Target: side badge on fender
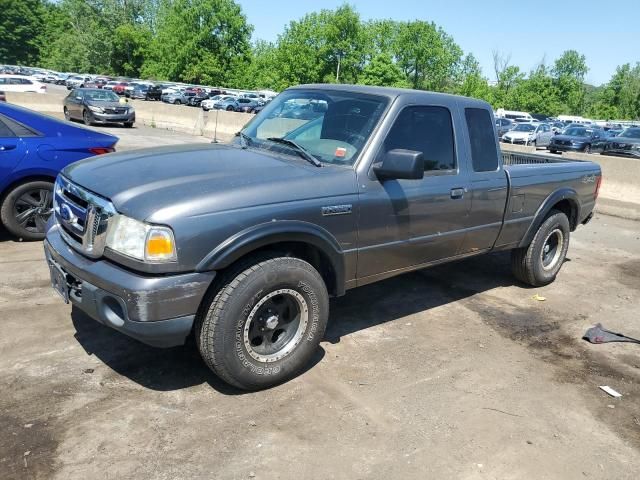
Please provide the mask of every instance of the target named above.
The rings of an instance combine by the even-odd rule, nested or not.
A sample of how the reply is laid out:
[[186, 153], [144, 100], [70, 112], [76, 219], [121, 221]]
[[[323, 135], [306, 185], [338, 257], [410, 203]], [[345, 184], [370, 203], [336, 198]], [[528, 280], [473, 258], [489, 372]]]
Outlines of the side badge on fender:
[[342, 205], [338, 205], [328, 206], [322, 207], [322, 215], [325, 216], [339, 215], [350, 214], [352, 213], [352, 204], [346, 204]]

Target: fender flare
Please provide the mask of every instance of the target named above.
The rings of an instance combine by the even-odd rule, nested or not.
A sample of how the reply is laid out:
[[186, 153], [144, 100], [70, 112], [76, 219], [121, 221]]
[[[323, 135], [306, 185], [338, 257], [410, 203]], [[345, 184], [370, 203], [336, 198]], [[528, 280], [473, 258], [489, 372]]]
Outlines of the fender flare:
[[573, 222], [569, 219], [571, 223], [571, 230], [575, 229], [577, 221], [580, 216], [580, 204], [578, 194], [571, 188], [566, 187], [555, 191], [544, 200], [536, 212], [532, 221], [526, 233], [518, 246], [523, 247], [528, 246], [531, 242], [537, 231], [554, 205], [563, 200], [568, 200], [574, 212], [575, 221]]
[[336, 297], [345, 293], [345, 264], [344, 255], [339, 243], [331, 233], [319, 226], [308, 222], [289, 220], [281, 220], [255, 225], [239, 232], [217, 245], [196, 267], [196, 271], [200, 272], [223, 269], [239, 259], [257, 249], [273, 244], [285, 242], [294, 242], [307, 244], [316, 248], [323, 253], [330, 263], [335, 277], [335, 290]]

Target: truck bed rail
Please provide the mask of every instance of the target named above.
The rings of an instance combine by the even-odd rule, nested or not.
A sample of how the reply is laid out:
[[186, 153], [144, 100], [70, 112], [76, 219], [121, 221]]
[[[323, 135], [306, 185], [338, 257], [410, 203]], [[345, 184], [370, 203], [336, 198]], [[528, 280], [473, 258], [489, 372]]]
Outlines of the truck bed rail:
[[575, 162], [579, 162], [582, 160], [574, 160], [555, 156], [540, 154], [532, 154], [509, 151], [502, 151], [503, 165], [516, 165], [541, 164]]

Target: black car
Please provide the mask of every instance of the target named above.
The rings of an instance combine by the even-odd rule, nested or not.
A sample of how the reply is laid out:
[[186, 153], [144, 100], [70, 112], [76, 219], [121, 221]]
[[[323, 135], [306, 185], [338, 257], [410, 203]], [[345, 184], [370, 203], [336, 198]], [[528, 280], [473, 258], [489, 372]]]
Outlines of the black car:
[[572, 126], [567, 128], [560, 134], [555, 135], [551, 140], [547, 148], [552, 153], [563, 152], [581, 152], [588, 153], [605, 151], [607, 139], [603, 129], [599, 127], [585, 126]]
[[63, 110], [66, 120], [80, 119], [87, 125], [98, 123], [108, 124], [117, 123], [122, 123], [126, 127], [132, 127], [135, 121], [135, 110], [116, 94], [110, 90], [102, 89], [76, 88], [71, 91], [69, 95], [65, 98]]
[[607, 155], [612, 155], [629, 157], [640, 158], [640, 127], [631, 127], [624, 130], [617, 136], [609, 138], [607, 143], [606, 152]]
[[6, 102], [6, 96], [4, 91], [0, 91], [0, 101], [5, 102]]
[[202, 91], [198, 92], [193, 96], [188, 97], [188, 105], [198, 107], [200, 107], [202, 101], [207, 99], [210, 97], [209, 96], [206, 92]]
[[149, 86], [146, 92], [145, 100], [161, 100], [162, 91], [163, 87], [162, 85], [151, 85], [153, 86]]

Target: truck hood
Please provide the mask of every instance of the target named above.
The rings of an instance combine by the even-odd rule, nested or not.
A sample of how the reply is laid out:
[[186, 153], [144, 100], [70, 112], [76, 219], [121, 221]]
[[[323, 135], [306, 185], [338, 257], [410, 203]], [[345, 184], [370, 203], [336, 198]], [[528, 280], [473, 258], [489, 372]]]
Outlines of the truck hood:
[[277, 156], [252, 149], [242, 149], [231, 145], [197, 144], [191, 145], [163, 147], [97, 156], [70, 165], [61, 172], [69, 180], [111, 201], [119, 212], [130, 217], [155, 223], [171, 224], [172, 218], [183, 216], [197, 216], [250, 207], [271, 205], [320, 197], [347, 195], [356, 192], [355, 173], [353, 169], [335, 166], [316, 167], [297, 157]]

